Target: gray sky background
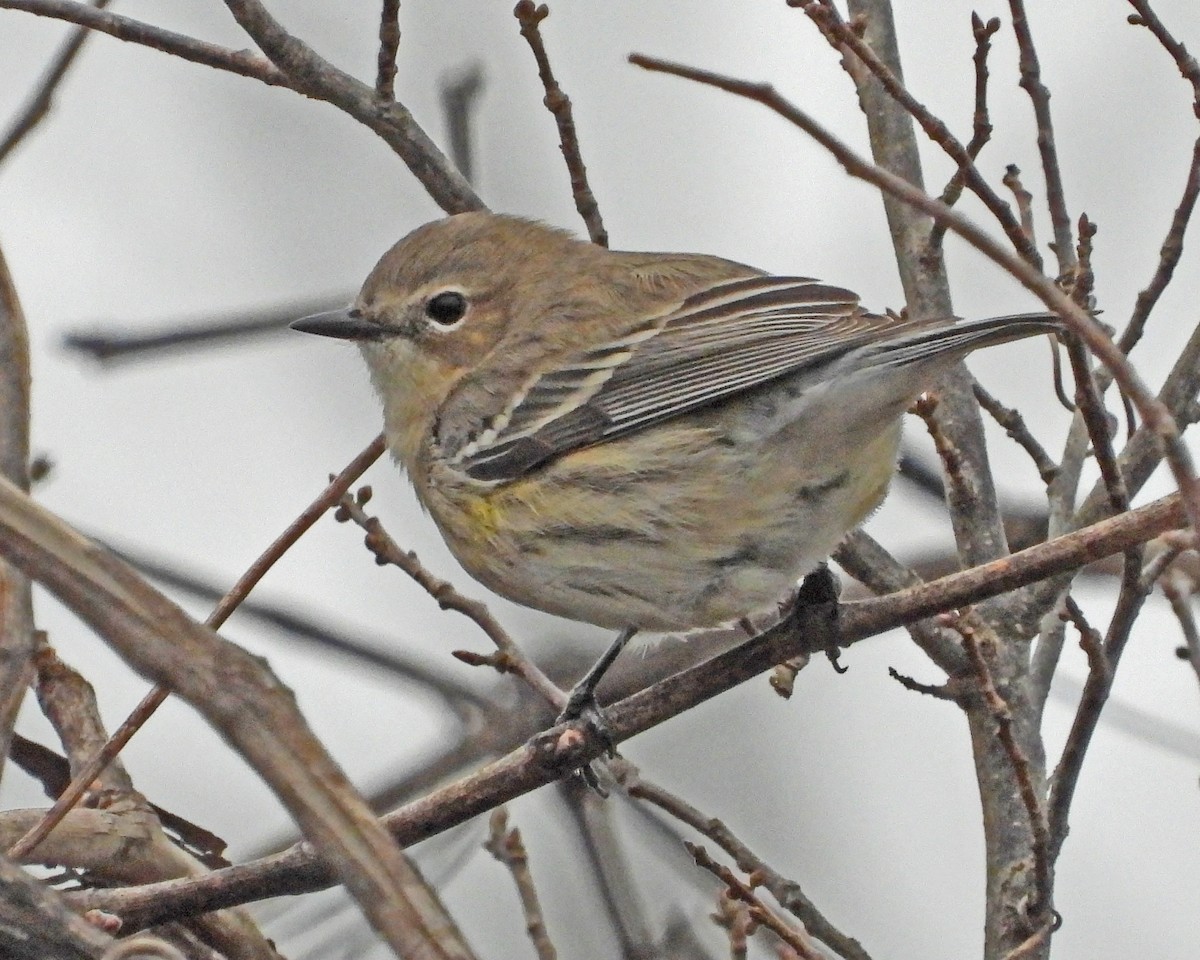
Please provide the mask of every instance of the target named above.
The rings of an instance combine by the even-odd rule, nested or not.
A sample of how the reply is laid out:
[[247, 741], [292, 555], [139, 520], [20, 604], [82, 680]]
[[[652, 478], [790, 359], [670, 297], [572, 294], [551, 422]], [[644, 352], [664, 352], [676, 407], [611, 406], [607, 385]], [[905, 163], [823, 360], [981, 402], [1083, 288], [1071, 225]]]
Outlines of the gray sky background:
[[[163, 555], [228, 584], [380, 427], [378, 411], [354, 349], [297, 335], [101, 370], [61, 351], [62, 335], [106, 321], [134, 328], [352, 291], [391, 242], [439, 212], [399, 161], [366, 131], [327, 106], [98, 36], [85, 51], [48, 120], [0, 172], [0, 239], [22, 296], [34, 340], [34, 445], [56, 463], [41, 500], [86, 531]], [[837, 58], [802, 14], [779, 3], [613, 2], [555, 4], [544, 30], [554, 68], [574, 103], [585, 160], [615, 248], [696, 250], [850, 286], [873, 308], [903, 306], [881, 205], [869, 187], [849, 180], [821, 149], [761, 107], [626, 64], [632, 50], [771, 82], [864, 152], [863, 118]], [[879, 957], [954, 958], [978, 954], [982, 927], [982, 841], [965, 725], [953, 707], [905, 692], [886, 675], [888, 665], [931, 682], [937, 676], [902, 634], [856, 646], [843, 678], [814, 662], [786, 704], [755, 681], [629, 745], [627, 753], [656, 778], [725, 820]], [[1175, 730], [1184, 749], [1172, 752], [1110, 727], [1101, 728], [1085, 768], [1060, 877], [1057, 958], [1185, 956], [1197, 953], [1200, 702], [1194, 676], [1172, 655], [1177, 631], [1156, 600], [1123, 661], [1116, 697]], [[1070, 209], [1096, 220], [1097, 297], [1108, 321], [1120, 327], [1153, 269], [1197, 133], [1188, 88], [1147, 31], [1126, 24], [1130, 6], [1116, 0], [1028, 0], [1052, 104]], [[486, 74], [477, 127], [478, 190], [493, 208], [579, 228], [534, 64], [505, 2], [405, 3], [397, 94], [437, 140], [445, 134], [436, 91], [451, 73], [477, 61]], [[466, 620], [445, 614], [397, 572], [376, 569], [356, 531], [325, 520], [267, 577], [260, 592], [468, 675], [446, 655], [453, 648], [488, 649]], [[339, 760], [365, 786], [425, 754], [443, 722], [427, 701], [394, 681], [307, 652], [233, 620], [227, 634], [268, 656]], [[994, 181], [1014, 161], [1037, 198], [1043, 193], [1027, 97], [1019, 90], [1006, 3], [981, 7], [954, 0], [899, 0], [898, 15], [909, 87], [966, 141], [972, 115], [970, 10], [1005, 19], [991, 56], [993, 137], [980, 166]], [[287, 824], [276, 801], [185, 707], [169, 703], [125, 754], [141, 791], [229, 839], [235, 856]], [[977, 355], [971, 369], [1008, 404], [1020, 404], [1052, 452], [1061, 445], [1068, 419], [1050, 399], [1046, 346], [1025, 343]], [[271, 6], [290, 28], [343, 68], [367, 78], [374, 67], [375, 7], [279, 0]], [[147, 688], [69, 615], [43, 596], [38, 617], [62, 655], [94, 681], [112, 726]], [[449, 887], [447, 900], [485, 955], [504, 955], [501, 936], [522, 936], [500, 868], [481, 854]], [[61, 26], [0, 12], [0, 118], [13, 115], [63, 34]], [[1193, 241], [1136, 357], [1154, 386], [1196, 322], [1200, 277]], [[398, 472], [376, 465], [372, 509], [436, 571], [483, 595], [456, 567]], [[957, 312], [974, 316], [1035, 308], [1028, 293], [953, 240], [948, 246]], [[872, 518], [869, 530], [902, 556], [949, 539], [944, 516], [901, 493]], [[605, 954], [585, 910], [594, 892], [580, 880], [543, 885], [551, 930], [567, 957]], [[238, 48], [248, 45], [220, 3], [126, 2], [120, 12]], [[568, 867], [573, 848], [536, 796], [513, 806], [538, 872]], [[600, 648], [602, 633], [494, 601], [493, 611], [534, 649], [572, 637]], [[1020, 452], [1000, 435], [994, 447], [999, 484], [1015, 502], [1036, 503], [1041, 483]], [[1181, 39], [1200, 50], [1200, 7], [1192, 0], [1159, 0], [1155, 8]], [[0, 790], [5, 805], [41, 803], [37, 789], [14, 772]], [[1058, 751], [1072, 704], [1058, 698], [1048, 710], [1049, 749]], [[786, 792], [750, 789], [763, 765], [795, 773]], [[932, 147], [925, 151], [927, 183], [938, 190], [954, 167]], [[1103, 589], [1079, 595], [1097, 624], [1112, 605]], [[21, 732], [51, 742], [35, 709], [25, 710]], [[1063, 672], [1082, 678], [1083, 658], [1072, 649]], [[1142, 500], [1170, 489], [1159, 477]], [[1050, 227], [1038, 206], [1042, 246]]]

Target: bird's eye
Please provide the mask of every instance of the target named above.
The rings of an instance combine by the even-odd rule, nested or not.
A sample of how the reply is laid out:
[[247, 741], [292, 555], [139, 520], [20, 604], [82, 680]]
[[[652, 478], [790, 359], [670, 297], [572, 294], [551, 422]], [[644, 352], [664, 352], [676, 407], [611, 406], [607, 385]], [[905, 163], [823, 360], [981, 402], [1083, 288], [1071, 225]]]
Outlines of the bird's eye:
[[450, 326], [460, 321], [466, 312], [468, 305], [467, 299], [462, 293], [455, 291], [445, 291], [430, 298], [425, 305], [425, 314], [436, 323], [446, 326]]

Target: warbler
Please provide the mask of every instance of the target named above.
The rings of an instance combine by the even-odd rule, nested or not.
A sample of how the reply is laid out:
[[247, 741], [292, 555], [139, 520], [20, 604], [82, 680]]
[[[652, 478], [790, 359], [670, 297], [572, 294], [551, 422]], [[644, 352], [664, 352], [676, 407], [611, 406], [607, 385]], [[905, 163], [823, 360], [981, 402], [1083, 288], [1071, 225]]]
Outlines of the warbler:
[[953, 318], [919, 319], [866, 312], [853, 292], [809, 278], [777, 276], [715, 256], [609, 251], [543, 223], [475, 211], [424, 224], [398, 242], [377, 264], [351, 307], [293, 322], [297, 330], [357, 341], [382, 402], [387, 442], [458, 561], [471, 575], [503, 597], [557, 615], [621, 631], [611, 657], [634, 631], [682, 631], [732, 622], [781, 600], [881, 503], [894, 472], [902, 415], [938, 374], [973, 349], [1058, 329], [1052, 315], [1030, 314], [956, 323]]

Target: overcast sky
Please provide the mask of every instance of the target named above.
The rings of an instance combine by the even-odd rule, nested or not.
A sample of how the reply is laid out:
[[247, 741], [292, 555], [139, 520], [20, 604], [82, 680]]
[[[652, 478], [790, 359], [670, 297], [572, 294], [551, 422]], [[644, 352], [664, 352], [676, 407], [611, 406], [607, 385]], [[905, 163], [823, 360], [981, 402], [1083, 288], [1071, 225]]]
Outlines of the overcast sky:
[[[63, 335], [110, 324], [135, 330], [327, 297], [350, 297], [380, 254], [400, 236], [440, 213], [398, 159], [368, 132], [326, 105], [99, 36], [84, 52], [48, 119], [0, 172], [0, 241], [23, 299], [34, 345], [34, 445], [56, 465], [39, 497], [85, 531], [150, 552], [229, 584], [340, 467], [379, 431], [379, 413], [354, 348], [295, 334], [101, 369], [61, 350]], [[820, 148], [761, 107], [626, 64], [633, 50], [771, 82], [861, 150], [867, 144], [850, 82], [805, 15], [780, 3], [556, 3], [544, 34], [560, 80], [572, 99], [593, 186], [615, 248], [701, 251], [850, 286], [873, 308], [904, 306], [881, 206], [871, 189], [848, 178]], [[965, 724], [953, 707], [900, 690], [886, 669], [939, 679], [903, 634], [856, 646], [843, 677], [814, 662], [786, 705], [757, 680], [629, 745], [627, 753], [658, 779], [727, 821], [879, 957], [956, 958], [978, 954], [982, 927], [982, 841]], [[1087, 762], [1059, 875], [1057, 958], [1188, 956], [1197, 952], [1200, 700], [1195, 677], [1172, 655], [1177, 633], [1156, 600], [1120, 668], [1119, 703], [1156, 721], [1169, 749], [1113, 725], [1102, 728]], [[1119, 328], [1152, 272], [1197, 133], [1188, 87], [1147, 31], [1126, 24], [1130, 6], [1117, 0], [1027, 0], [1052, 101], [1069, 207], [1099, 223], [1095, 257], [1098, 304]], [[455, 72], [479, 63], [485, 76], [476, 125], [478, 189], [490, 207], [580, 229], [532, 60], [505, 2], [405, 3], [397, 95], [439, 142], [445, 138], [438, 89]], [[260, 593], [486, 684], [447, 656], [451, 648], [487, 649], [483, 638], [392, 571], [377, 569], [354, 531], [325, 519], [266, 579]], [[444, 721], [425, 697], [372, 671], [315, 655], [235, 619], [227, 634], [269, 657], [337, 758], [367, 787], [426, 753]], [[955, 0], [909, 0], [897, 6], [909, 87], [967, 140], [972, 115], [970, 10], [1006, 20], [992, 50], [992, 139], [979, 164], [994, 181], [1014, 162], [1037, 197], [1042, 190], [1028, 98], [1019, 90], [1006, 3], [981, 7]], [[141, 791], [231, 840], [235, 857], [288, 822], [272, 796], [186, 708], [170, 703], [125, 754]], [[1024, 342], [973, 358], [971, 369], [1008, 404], [1020, 404], [1051, 451], [1061, 446], [1068, 419], [1050, 400], [1046, 346]], [[271, 9], [327, 58], [365, 79], [374, 67], [375, 16], [352, 5], [276, 0]], [[60, 652], [96, 682], [107, 721], [114, 726], [146, 688], [71, 617], [42, 596], [38, 618]], [[0, 15], [0, 119], [14, 113], [64, 33], [60, 26], [4, 10]], [[439, 573], [484, 596], [455, 565], [396, 470], [381, 463], [368, 476], [390, 530]], [[1154, 386], [1196, 322], [1200, 267], [1191, 246], [1136, 358]], [[447, 900], [484, 954], [505, 935], [522, 936], [512, 908], [481, 896], [502, 883], [495, 865], [479, 857], [450, 886]], [[956, 312], [969, 317], [1036, 308], [1022, 288], [952, 240], [948, 248]], [[901, 557], [950, 540], [944, 516], [901, 490], [868, 527]], [[248, 46], [221, 4], [121, 2], [121, 12], [234, 47]], [[594, 893], [578, 878], [543, 889], [565, 957], [604, 955], [581, 909]], [[603, 633], [495, 601], [493, 611], [535, 650], [567, 638], [600, 647]], [[572, 853], [561, 824], [534, 829], [545, 808], [536, 797], [513, 806], [531, 847], [535, 871], [562, 868]], [[1041, 482], [1019, 451], [997, 435], [997, 482], [1012, 503], [1037, 504]], [[1192, 0], [1160, 0], [1155, 9], [1194, 50], [1200, 50], [1200, 7]], [[1054, 756], [1072, 714], [1069, 683], [1048, 711], [1048, 745]], [[5, 806], [41, 804], [36, 787], [12, 772], [0, 791]], [[764, 765], [796, 772], [787, 791], [746, 791]], [[1095, 622], [1104, 623], [1110, 592], [1100, 587], [1079, 593]], [[925, 176], [939, 190], [954, 167], [929, 147]], [[24, 711], [20, 731], [51, 743], [35, 708]], [[1086, 666], [1073, 650], [1063, 671], [1078, 680]], [[1159, 477], [1142, 499], [1170, 490]], [[1050, 231], [1039, 206], [1039, 243]]]

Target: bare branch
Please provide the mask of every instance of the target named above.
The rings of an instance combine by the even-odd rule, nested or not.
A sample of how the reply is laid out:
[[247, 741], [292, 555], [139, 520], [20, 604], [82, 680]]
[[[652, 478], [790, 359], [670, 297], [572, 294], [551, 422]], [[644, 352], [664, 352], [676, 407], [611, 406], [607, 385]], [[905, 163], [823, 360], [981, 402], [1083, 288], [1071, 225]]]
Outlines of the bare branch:
[[1105, 704], [1110, 694], [1115, 673], [1134, 624], [1147, 595], [1142, 587], [1141, 564], [1142, 552], [1135, 543], [1127, 548], [1118, 600], [1103, 645], [1097, 645], [1090, 630], [1081, 630], [1081, 642], [1089, 660], [1089, 672], [1062, 754], [1054, 772], [1048, 806], [1048, 817], [1052, 858], [1057, 859], [1067, 835], [1069, 811], [1085, 757]]
[[[52, 61], [28, 101], [0, 140], [0, 165], [14, 149], [41, 121], [51, 110], [55, 93], [92, 31], [81, 26], [73, 32]], [[91, 5], [99, 10], [106, 7], [111, 0], [93, 0]]]
[[1161, 247], [1158, 265], [1148, 285], [1138, 294], [1132, 315], [1118, 342], [1119, 348], [1128, 354], [1140, 339], [1150, 314], [1173, 277], [1175, 269], [1182, 256], [1184, 238], [1200, 192], [1200, 137], [1193, 146], [1192, 156], [1180, 201], [1175, 211], [1165, 239]]
[[484, 602], [464, 596], [448, 581], [434, 576], [420, 561], [414, 552], [403, 550], [387, 532], [378, 518], [368, 516], [362, 508], [369, 499], [369, 488], [363, 488], [355, 498], [345, 494], [340, 501], [337, 517], [340, 521], [352, 521], [367, 533], [364, 542], [379, 564], [396, 566], [412, 579], [436, 601], [441, 609], [457, 611], [475, 622], [496, 646], [498, 654], [491, 657], [475, 656], [463, 653], [456, 654], [459, 659], [472, 665], [489, 665], [501, 671], [515, 673], [558, 711], [566, 707], [567, 695], [529, 659], [491, 613]]
[[1063, 181], [1059, 165], [1050, 108], [1050, 92], [1041, 79], [1040, 67], [1024, 7], [1024, 0], [1008, 0], [1020, 54], [1020, 86], [1027, 91], [1033, 105], [1037, 130], [1037, 145], [1040, 153], [1046, 185], [1046, 200], [1050, 212], [1054, 237], [1053, 248], [1058, 259], [1060, 274], [1066, 274], [1075, 262], [1071, 225], [1066, 203]]
[[[268, 547], [224, 596], [207, 620], [205, 625], [215, 630], [225, 621], [275, 563], [383, 453], [385, 439], [380, 435], [335, 477], [331, 477], [329, 485]], [[90, 784], [123, 748], [170, 694], [169, 684], [159, 684], [149, 692], [115, 732], [97, 755], [80, 771], [47, 812], [43, 820], [8, 852], [16, 860], [27, 854], [50, 832], [61, 817], [76, 804]]]
[[739, 870], [754, 877], [757, 884], [767, 889], [780, 905], [798, 918], [809, 932], [847, 960], [870, 960], [870, 956], [857, 940], [841, 932], [825, 917], [802, 891], [800, 884], [781, 875], [758, 856], [719, 819], [707, 816], [680, 797], [660, 786], [641, 777], [630, 763], [617, 761], [618, 778], [631, 797], [647, 802], [690, 827], [716, 844], [732, 858]]
[[[974, 161], [990, 139], [993, 129], [989, 115], [987, 96], [989, 74], [987, 61], [991, 46], [991, 38], [1000, 30], [1001, 24], [999, 18], [991, 18], [986, 23], [973, 11], [971, 17], [972, 30], [976, 45], [973, 61], [975, 76], [975, 102], [972, 137], [966, 148], [967, 153]], [[965, 183], [964, 173], [959, 168], [944, 189], [939, 199], [948, 206], [952, 206], [958, 201]], [[935, 224], [931, 230], [929, 241], [931, 249], [939, 249], [946, 229], [940, 224]]]
[[791, 925], [760, 901], [754, 893], [752, 886], [738, 878], [732, 871], [713, 860], [701, 846], [686, 841], [684, 846], [692, 855], [697, 865], [711, 873], [725, 884], [730, 894], [748, 905], [751, 919], [769, 929], [793, 950], [798, 960], [822, 960], [821, 955], [804, 930]]
[[379, 34], [379, 48], [377, 58], [377, 75], [375, 89], [378, 96], [385, 100], [394, 100], [395, 94], [394, 84], [397, 71], [397, 64], [396, 60], [401, 34], [399, 23], [400, 0], [382, 0]]
[[1182, 76], [1192, 85], [1195, 98], [1194, 110], [1200, 119], [1200, 62], [1186, 50], [1184, 44], [1174, 37], [1154, 12], [1148, 0], [1128, 0], [1137, 12], [1129, 17], [1129, 22], [1134, 25], [1144, 26], [1154, 35], [1173, 58]]
[[1020, 168], [1015, 164], [1009, 164], [1002, 179], [1002, 184], [1012, 192], [1017, 206], [1022, 230], [1028, 238], [1031, 244], [1035, 243], [1036, 232], [1032, 206], [1033, 197], [1029, 190], [1025, 188], [1020, 177]]
[[532, 50], [545, 91], [544, 104], [554, 117], [558, 128], [561, 149], [569, 172], [572, 191], [577, 209], [585, 224], [592, 242], [604, 247], [608, 247], [608, 238], [595, 197], [590, 187], [574, 121], [571, 102], [554, 77], [540, 32], [540, 23], [550, 15], [546, 4], [536, 5], [530, 0], [520, 0], [513, 11], [520, 24], [520, 32]]
[[801, 5], [804, 12], [811, 18], [831, 44], [861, 61], [881, 83], [888, 94], [918, 122], [930, 140], [942, 148], [958, 165], [961, 179], [980, 199], [996, 219], [1019, 254], [1040, 270], [1041, 258], [1007, 204], [986, 181], [974, 163], [974, 154], [951, 133], [946, 125], [911, 94], [899, 78], [857, 33], [841, 20], [831, 0], [789, 0], [789, 5]]
[[254, 79], [271, 86], [290, 86], [288, 79], [266, 59], [248, 51], [233, 51], [127, 17], [72, 0], [0, 0], [0, 9], [20, 10], [40, 16], [72, 22], [96, 32], [104, 33], [117, 39], [149, 47], [185, 60]]
[[[16, 288], [2, 251], [0, 251], [0, 474], [25, 491], [29, 490], [30, 414], [31, 376], [28, 329]], [[0, 560], [0, 752], [0, 765], [7, 756], [14, 723], [28, 685], [33, 676], [32, 659], [35, 647], [35, 637], [31, 586], [28, 578], [19, 570]]]
[[510, 871], [517, 890], [525, 920], [526, 930], [540, 960], [555, 960], [557, 953], [549, 937], [540, 903], [529, 866], [527, 852], [518, 828], [507, 829], [507, 811], [502, 807], [493, 811], [489, 823], [489, 839], [485, 845], [487, 850]]
[[[612, 740], [621, 743], [769, 669], [776, 663], [806, 653], [823, 652], [831, 642], [843, 647], [948, 609], [966, 606], [1116, 553], [1184, 524], [1185, 514], [1177, 494], [1007, 557], [884, 597], [840, 605], [835, 629], [822, 608], [805, 608], [746, 643], [666, 679], [605, 709]], [[556, 779], [607, 752], [608, 744], [578, 724], [556, 726], [508, 755], [467, 776], [389, 814], [383, 820], [399, 844], [406, 846], [456, 825]], [[115, 891], [92, 891], [72, 898], [80, 906], [112, 910], [139, 924], [240, 903], [256, 898], [321, 889], [334, 881], [329, 869], [302, 846], [281, 854], [218, 871], [197, 880], [162, 883]]]
[[1169, 409], [1152, 395], [1141, 378], [1112, 341], [1055, 283], [1019, 258], [1014, 256], [970, 221], [897, 176], [867, 162], [801, 110], [778, 94], [769, 84], [746, 81], [634, 54], [629, 61], [646, 69], [674, 75], [716, 87], [760, 103], [789, 120], [827, 149], [851, 176], [870, 182], [889, 194], [941, 221], [1013, 276], [1067, 323], [1110, 370], [1134, 403], [1145, 424], [1163, 448], [1192, 526], [1200, 530], [1200, 488], [1188, 449], [1180, 439], [1178, 427]]

